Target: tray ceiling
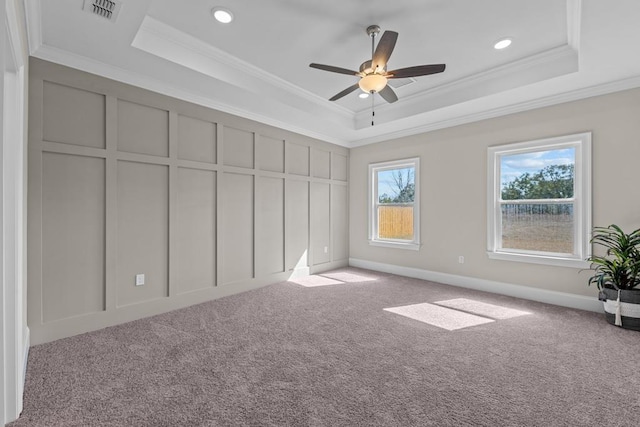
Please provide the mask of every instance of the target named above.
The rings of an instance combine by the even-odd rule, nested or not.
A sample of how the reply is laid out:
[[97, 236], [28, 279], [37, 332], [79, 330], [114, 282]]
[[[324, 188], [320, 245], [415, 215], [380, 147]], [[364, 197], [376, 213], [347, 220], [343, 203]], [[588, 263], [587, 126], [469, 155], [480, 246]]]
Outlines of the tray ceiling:
[[[83, 0], [25, 0], [31, 55], [342, 145], [355, 146], [599, 94], [640, 86], [640, 57], [634, 54], [640, 42], [640, 2], [633, 0], [600, 1], [596, 0], [486, 0], [478, 3], [466, 0], [389, 0], [301, 2], [296, 0], [220, 0], [177, 2], [173, 0], [123, 0], [114, 22], [83, 12]], [[328, 98], [356, 82], [358, 78], [308, 68], [310, 61], [354, 69], [370, 57], [371, 45], [365, 30], [371, 23], [400, 34], [389, 64], [390, 69], [422, 64], [447, 63], [445, 73], [420, 77], [396, 90], [400, 101], [390, 105], [375, 95], [376, 125], [371, 127], [371, 99], [360, 99], [357, 91], [333, 103]], [[236, 19], [230, 24], [218, 24], [209, 13], [214, 6], [229, 7]], [[494, 50], [493, 43], [504, 37], [512, 37], [513, 43], [507, 50]]]

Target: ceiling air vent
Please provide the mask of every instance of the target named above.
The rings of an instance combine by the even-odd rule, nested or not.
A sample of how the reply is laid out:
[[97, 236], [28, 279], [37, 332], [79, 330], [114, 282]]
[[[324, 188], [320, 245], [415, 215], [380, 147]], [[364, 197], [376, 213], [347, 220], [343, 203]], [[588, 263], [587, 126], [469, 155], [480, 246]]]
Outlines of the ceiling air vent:
[[388, 84], [394, 88], [397, 89], [401, 87], [409, 85], [417, 81], [416, 80], [416, 79], [410, 77], [408, 78], [389, 79]]
[[121, 1], [113, 0], [84, 0], [83, 10], [89, 13], [99, 16], [108, 20], [114, 23], [116, 19], [121, 7]]

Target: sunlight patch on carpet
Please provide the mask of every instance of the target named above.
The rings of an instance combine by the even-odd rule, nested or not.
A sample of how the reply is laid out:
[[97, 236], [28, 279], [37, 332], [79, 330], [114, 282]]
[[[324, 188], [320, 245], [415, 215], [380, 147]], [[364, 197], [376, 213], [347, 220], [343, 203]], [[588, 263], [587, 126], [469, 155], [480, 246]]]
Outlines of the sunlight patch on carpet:
[[446, 307], [495, 319], [507, 319], [532, 314], [528, 312], [495, 305], [472, 300], [463, 298], [458, 298], [449, 300], [434, 302], [435, 304]]
[[374, 277], [363, 276], [363, 275], [345, 272], [336, 272], [334, 273], [330, 273], [322, 274], [322, 276], [348, 283], [355, 283], [362, 282], [375, 281], [378, 279]]
[[451, 309], [427, 303], [422, 303], [398, 307], [386, 308], [384, 310], [416, 320], [451, 331], [468, 327], [494, 322], [494, 320], [478, 316], [453, 309]]
[[289, 279], [288, 281], [306, 287], [312, 287], [327, 286], [343, 284], [366, 282], [379, 280], [375, 277], [366, 276], [347, 272], [333, 272], [335, 273], [330, 273], [318, 275], [311, 275]]
[[308, 275], [310, 276], [299, 277], [294, 279], [290, 279], [289, 282], [295, 283], [302, 286], [307, 287], [314, 287], [335, 285], [340, 284], [344, 284], [344, 282], [326, 277], [315, 275]]

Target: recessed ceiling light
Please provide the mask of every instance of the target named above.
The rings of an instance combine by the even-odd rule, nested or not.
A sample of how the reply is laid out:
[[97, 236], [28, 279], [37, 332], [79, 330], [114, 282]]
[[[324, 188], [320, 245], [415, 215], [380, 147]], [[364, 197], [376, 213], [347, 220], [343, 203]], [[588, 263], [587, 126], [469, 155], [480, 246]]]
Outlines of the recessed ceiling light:
[[232, 12], [225, 8], [221, 7], [214, 7], [211, 12], [214, 17], [218, 22], [227, 24], [228, 23], [232, 22], [234, 18]]
[[368, 98], [369, 97], [369, 93], [368, 93], [363, 92], [359, 94], [359, 98], [364, 99]]
[[512, 44], [512, 40], [509, 38], [505, 38], [500, 40], [494, 44], [494, 48], [497, 50], [505, 49], [506, 48]]

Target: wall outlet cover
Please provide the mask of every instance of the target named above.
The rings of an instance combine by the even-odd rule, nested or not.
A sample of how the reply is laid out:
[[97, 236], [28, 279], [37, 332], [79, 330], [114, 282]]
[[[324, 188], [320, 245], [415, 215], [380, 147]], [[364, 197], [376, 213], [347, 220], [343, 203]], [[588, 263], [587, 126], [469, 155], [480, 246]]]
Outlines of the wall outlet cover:
[[137, 274], [135, 277], [135, 285], [137, 286], [141, 286], [145, 284], [145, 275], [143, 274]]

